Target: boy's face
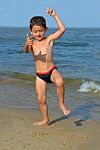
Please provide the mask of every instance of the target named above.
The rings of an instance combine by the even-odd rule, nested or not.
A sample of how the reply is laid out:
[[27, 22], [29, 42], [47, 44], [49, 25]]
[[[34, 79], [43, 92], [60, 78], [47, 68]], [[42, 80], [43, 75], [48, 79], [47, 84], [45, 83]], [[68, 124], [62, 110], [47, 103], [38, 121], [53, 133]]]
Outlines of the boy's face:
[[35, 25], [32, 27], [32, 30], [30, 30], [31, 33], [36, 40], [41, 41], [43, 39], [44, 39], [45, 32], [47, 31], [47, 28], [42, 27], [44, 26], [39, 26]]

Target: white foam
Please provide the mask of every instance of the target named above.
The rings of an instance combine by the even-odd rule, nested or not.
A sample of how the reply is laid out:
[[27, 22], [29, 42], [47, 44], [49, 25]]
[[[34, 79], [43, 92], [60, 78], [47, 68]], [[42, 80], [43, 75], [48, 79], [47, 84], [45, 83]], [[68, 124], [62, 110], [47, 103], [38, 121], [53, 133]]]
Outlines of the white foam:
[[81, 85], [79, 90], [77, 91], [84, 92], [89, 92], [93, 91], [95, 93], [100, 92], [100, 84], [97, 83], [93, 81], [83, 80], [82, 78], [82, 85]]

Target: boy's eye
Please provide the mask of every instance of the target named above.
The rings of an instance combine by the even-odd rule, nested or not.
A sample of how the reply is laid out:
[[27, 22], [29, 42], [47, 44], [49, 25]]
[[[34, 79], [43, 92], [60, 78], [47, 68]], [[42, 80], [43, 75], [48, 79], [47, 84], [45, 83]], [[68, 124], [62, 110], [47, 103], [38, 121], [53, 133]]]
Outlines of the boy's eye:
[[37, 31], [34, 30], [31, 32], [35, 33], [40, 32], [44, 32], [44, 30], [38, 30], [40, 31], [35, 30]]
[[33, 33], [37, 33], [37, 31], [32, 31]]
[[40, 32], [43, 32], [45, 30], [40, 30]]

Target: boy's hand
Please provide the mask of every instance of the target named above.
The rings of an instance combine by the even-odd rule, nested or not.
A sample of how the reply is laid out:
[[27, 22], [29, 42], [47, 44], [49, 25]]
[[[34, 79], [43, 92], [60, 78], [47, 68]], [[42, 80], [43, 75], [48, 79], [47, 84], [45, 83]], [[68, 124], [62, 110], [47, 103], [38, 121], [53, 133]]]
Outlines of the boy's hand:
[[46, 9], [47, 13], [51, 16], [55, 16], [56, 14], [55, 10], [51, 8], [46, 7]]
[[27, 37], [26, 42], [27, 46], [32, 46], [32, 42], [33, 44], [32, 40], [33, 36], [31, 36], [29, 37], [27, 33]]
[[33, 36], [31, 36], [29, 37], [27, 33], [27, 37], [23, 50], [24, 48], [24, 52], [29, 53], [32, 49], [32, 42], [33, 44], [32, 40]]

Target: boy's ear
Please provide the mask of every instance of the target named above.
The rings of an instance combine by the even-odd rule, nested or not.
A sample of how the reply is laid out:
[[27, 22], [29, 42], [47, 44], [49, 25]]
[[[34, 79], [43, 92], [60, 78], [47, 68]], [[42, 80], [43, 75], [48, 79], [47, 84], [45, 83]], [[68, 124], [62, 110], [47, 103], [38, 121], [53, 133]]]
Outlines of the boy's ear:
[[30, 30], [31, 35], [32, 33], [32, 31]]
[[32, 34], [32, 30], [30, 30], [31, 35]]
[[46, 32], [48, 29], [48, 27], [46, 27]]

